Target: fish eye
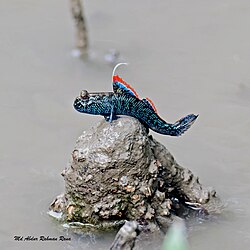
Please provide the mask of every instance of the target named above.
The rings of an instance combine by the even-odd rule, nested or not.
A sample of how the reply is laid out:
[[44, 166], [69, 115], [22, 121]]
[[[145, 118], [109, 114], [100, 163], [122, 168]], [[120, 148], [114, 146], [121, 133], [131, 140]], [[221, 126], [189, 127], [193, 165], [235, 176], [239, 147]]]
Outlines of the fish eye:
[[89, 97], [89, 94], [87, 90], [82, 90], [80, 94], [80, 97], [84, 99]]

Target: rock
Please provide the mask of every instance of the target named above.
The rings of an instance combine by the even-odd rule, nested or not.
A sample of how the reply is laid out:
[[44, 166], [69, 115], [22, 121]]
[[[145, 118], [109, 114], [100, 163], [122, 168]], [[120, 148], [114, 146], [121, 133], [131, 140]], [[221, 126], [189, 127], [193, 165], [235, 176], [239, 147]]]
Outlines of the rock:
[[[189, 211], [194, 203], [196, 211], [198, 203], [202, 209], [210, 212], [210, 202], [214, 211], [218, 200], [215, 190], [204, 188], [200, 183], [197, 177], [194, 176], [191, 171], [180, 166], [176, 162], [174, 158], [166, 148], [149, 135], [147, 130], [137, 119], [123, 116], [118, 118], [111, 123], [109, 123], [104, 120], [88, 131], [83, 133], [78, 139], [69, 165], [62, 173], [65, 181], [65, 193], [63, 197], [61, 196], [52, 203], [51, 209], [62, 212], [66, 221], [71, 222], [78, 222], [95, 225], [97, 229], [104, 229], [119, 225], [126, 220], [137, 221], [142, 223], [151, 223], [157, 221], [172, 221], [171, 217], [174, 210], [178, 208], [179, 203]], [[62, 206], [58, 203], [62, 201]], [[163, 227], [166, 228], [166, 222]]]

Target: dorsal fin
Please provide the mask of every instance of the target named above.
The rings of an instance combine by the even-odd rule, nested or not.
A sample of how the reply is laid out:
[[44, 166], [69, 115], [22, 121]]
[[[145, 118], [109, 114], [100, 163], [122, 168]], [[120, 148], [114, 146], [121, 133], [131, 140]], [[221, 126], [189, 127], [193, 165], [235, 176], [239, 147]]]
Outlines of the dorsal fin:
[[135, 90], [127, 83], [121, 78], [117, 75], [113, 76], [113, 89], [114, 93], [119, 94], [130, 94], [136, 97], [136, 98], [140, 98], [139, 97]]
[[151, 102], [153, 101], [148, 98], [145, 98], [141, 100], [148, 105], [148, 107], [155, 111], [157, 113], [156, 107], [155, 106], [153, 102]]

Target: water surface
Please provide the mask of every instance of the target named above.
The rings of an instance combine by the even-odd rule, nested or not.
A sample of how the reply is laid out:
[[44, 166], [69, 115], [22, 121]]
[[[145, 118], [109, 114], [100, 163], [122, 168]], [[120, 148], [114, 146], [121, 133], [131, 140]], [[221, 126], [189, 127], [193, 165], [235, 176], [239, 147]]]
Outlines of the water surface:
[[[189, 233], [190, 249], [195, 250], [225, 249], [232, 250], [240, 248], [247, 249], [250, 243], [250, 183], [250, 138], [250, 46], [249, 24], [250, 20], [250, 2], [245, 0], [200, 1], [190, 0], [166, 1], [140, 0], [136, 1], [98, 0], [85, 1], [85, 9], [88, 25], [92, 59], [84, 62], [71, 56], [71, 52], [74, 47], [74, 36], [75, 32], [67, 1], [52, 0], [34, 1], [2, 0], [0, 4], [0, 103], [1, 129], [0, 160], [1, 164], [0, 185], [0, 244], [3, 249], [107, 249], [112, 241], [112, 236], [74, 235], [50, 218], [47, 214], [48, 206], [55, 196], [63, 192], [64, 182], [60, 174], [67, 164], [76, 139], [82, 132], [98, 122], [102, 118], [76, 113], [72, 107], [72, 102], [82, 88], [94, 91], [111, 90], [111, 76], [112, 68], [103, 58], [109, 49], [117, 49], [130, 66], [119, 69], [119, 73], [135, 88], [141, 97], [150, 97], [155, 103], [160, 115], [168, 121], [172, 122], [191, 112], [200, 114], [199, 119], [184, 136], [177, 139], [152, 133], [161, 142], [174, 154], [178, 162], [200, 176], [203, 185], [214, 186], [221, 197], [228, 205], [223, 215], [212, 221], [207, 223], [193, 225]], [[33, 236], [69, 236], [73, 239], [69, 242], [17, 242], [13, 240], [14, 235]]]

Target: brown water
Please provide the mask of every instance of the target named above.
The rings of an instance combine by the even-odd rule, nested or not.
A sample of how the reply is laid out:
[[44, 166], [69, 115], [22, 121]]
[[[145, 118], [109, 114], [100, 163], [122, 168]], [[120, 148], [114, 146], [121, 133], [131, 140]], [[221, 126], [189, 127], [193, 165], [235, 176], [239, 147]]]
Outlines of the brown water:
[[[182, 116], [192, 112], [200, 114], [199, 118], [190, 131], [180, 138], [175, 138], [154, 134], [175, 156], [178, 162], [200, 176], [201, 182], [206, 185], [214, 186], [227, 206], [222, 216], [210, 222], [192, 225], [189, 234], [190, 250], [249, 249], [250, 241], [250, 96], [250, 33], [249, 29], [250, 17], [250, 2], [246, 0], [197, 1], [193, 0], [159, 1], [148, 0], [128, 1], [107, 0], [101, 1], [93, 0], [85, 2], [92, 55], [92, 59], [85, 63], [71, 56], [71, 52], [74, 47], [74, 28], [67, 1], [51, 0], [36, 1], [30, 0], [0, 0], [0, 101], [1, 129], [0, 160], [1, 164], [0, 183], [0, 249], [107, 249], [112, 240], [112, 236], [74, 235], [47, 215], [48, 206], [55, 196], [63, 192], [64, 183], [60, 173], [67, 164], [76, 139], [82, 131], [88, 129], [102, 118], [76, 113], [72, 107], [72, 102], [82, 88], [94, 91], [111, 90], [111, 77], [112, 67], [105, 62], [103, 58], [106, 52], [112, 48], [119, 50], [124, 58], [131, 65], [119, 69], [120, 75], [133, 85], [141, 97], [148, 96], [156, 103], [159, 114], [169, 122], [173, 122]], [[53, 237], [64, 235], [72, 238], [71, 242], [18, 242], [13, 240], [14, 235], [38, 237], [42, 235]]]

